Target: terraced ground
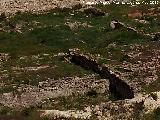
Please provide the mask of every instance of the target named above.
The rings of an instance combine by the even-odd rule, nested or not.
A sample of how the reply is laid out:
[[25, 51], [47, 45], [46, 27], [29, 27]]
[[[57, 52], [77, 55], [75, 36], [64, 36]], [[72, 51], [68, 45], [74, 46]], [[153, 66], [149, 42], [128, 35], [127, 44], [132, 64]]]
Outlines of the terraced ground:
[[[87, 111], [87, 117], [77, 117], [79, 119], [103, 120], [120, 119], [142, 119], [149, 120], [153, 119], [157, 120], [160, 119], [160, 112], [158, 104], [155, 110], [146, 110], [142, 103], [129, 104], [125, 104], [123, 100], [118, 100], [108, 91], [108, 81], [99, 77], [99, 75], [90, 70], [84, 69], [70, 62], [70, 58], [68, 55], [68, 50], [72, 48], [78, 48], [84, 52], [91, 53], [100, 64], [104, 63], [113, 71], [126, 81], [130, 83], [132, 87], [136, 88], [135, 96], [141, 93], [150, 94], [156, 102], [157, 95], [152, 93], [153, 92], [159, 91], [160, 85], [159, 77], [160, 63], [160, 36], [157, 35], [156, 39], [136, 33], [135, 31], [129, 30], [123, 27], [116, 29], [112, 29], [109, 25], [112, 20], [117, 20], [124, 23], [126, 25], [135, 28], [139, 31], [143, 31], [147, 34], [156, 33], [160, 32], [160, 9], [159, 5], [141, 5], [135, 6], [110, 4], [112, 5], [94, 5], [92, 6], [94, 10], [101, 10], [104, 14], [99, 14], [95, 13], [89, 8], [81, 8], [81, 5], [77, 5], [72, 8], [56, 8], [45, 13], [41, 14], [35, 14], [28, 12], [23, 13], [17, 12], [15, 16], [7, 17], [2, 13], [0, 17], [0, 91], [0, 120], [28, 120], [51, 119], [48, 117], [40, 117], [42, 110], [53, 109], [62, 111], [73, 110], [82, 110]], [[65, 115], [56, 114], [53, 119], [76, 119], [75, 115], [80, 114], [75, 112], [72, 116], [67, 118]]]

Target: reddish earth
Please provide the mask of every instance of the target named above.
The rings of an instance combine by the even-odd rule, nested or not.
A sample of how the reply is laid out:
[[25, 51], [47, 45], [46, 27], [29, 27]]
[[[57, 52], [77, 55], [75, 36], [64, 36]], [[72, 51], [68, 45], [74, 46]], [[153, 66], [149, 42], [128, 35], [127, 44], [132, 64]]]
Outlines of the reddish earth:
[[134, 11], [128, 14], [128, 17], [133, 18], [142, 17], [142, 12], [137, 10], [135, 11]]

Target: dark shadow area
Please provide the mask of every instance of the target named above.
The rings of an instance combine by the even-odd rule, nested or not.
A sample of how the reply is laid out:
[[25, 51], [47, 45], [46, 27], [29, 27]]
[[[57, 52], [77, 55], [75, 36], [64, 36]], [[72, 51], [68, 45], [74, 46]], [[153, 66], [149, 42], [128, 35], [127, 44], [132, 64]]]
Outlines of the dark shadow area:
[[80, 54], [78, 49], [78, 53], [77, 51], [73, 49], [73, 52], [72, 49], [69, 53], [71, 57], [70, 61], [75, 64], [80, 66], [86, 69], [91, 70], [100, 75], [101, 78], [105, 79], [109, 79], [109, 84], [110, 82], [109, 89], [110, 91], [117, 100], [131, 99], [134, 98], [134, 92], [132, 88], [125, 82], [118, 77], [114, 74], [113, 74], [109, 71], [108, 67], [100, 65], [93, 59], [86, 55]]

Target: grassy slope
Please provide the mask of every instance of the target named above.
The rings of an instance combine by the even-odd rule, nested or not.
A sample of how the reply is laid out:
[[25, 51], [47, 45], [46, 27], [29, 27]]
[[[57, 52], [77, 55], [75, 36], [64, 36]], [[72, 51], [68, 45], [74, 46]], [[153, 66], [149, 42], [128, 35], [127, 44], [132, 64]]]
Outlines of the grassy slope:
[[[37, 85], [38, 81], [46, 80], [48, 78], [53, 78], [57, 79], [62, 77], [71, 76], [82, 76], [85, 74], [91, 74], [91, 71], [87, 71], [81, 68], [67, 62], [61, 57], [52, 57], [59, 52], [67, 52], [69, 48], [77, 47], [94, 54], [99, 54], [105, 58], [108, 58], [108, 52], [112, 53], [111, 59], [121, 63], [125, 58], [120, 50], [128, 51], [130, 50], [128, 46], [133, 43], [142, 43], [149, 44], [151, 43], [151, 39], [137, 34], [137, 33], [123, 29], [117, 30], [111, 30], [109, 26], [110, 21], [115, 19], [119, 20], [150, 33], [150, 32], [154, 32], [159, 30], [160, 26], [158, 26], [159, 17], [158, 15], [158, 20], [154, 20], [155, 17], [151, 17], [147, 16], [142, 18], [152, 22], [148, 25], [137, 23], [132, 19], [131, 19], [126, 16], [128, 12], [134, 9], [125, 5], [115, 6], [116, 5], [104, 6], [99, 5], [95, 7], [101, 8], [101, 9], [110, 14], [109, 15], [96, 17], [92, 16], [87, 17], [87, 15], [81, 12], [68, 9], [61, 10], [61, 9], [52, 10], [48, 14], [36, 15], [29, 13], [22, 13], [18, 14], [9, 20], [13, 24], [23, 24], [22, 30], [22, 34], [14, 32], [6, 33], [0, 32], [0, 51], [11, 54], [11, 60], [1, 63], [1, 71], [5, 71], [1, 74], [6, 73], [8, 77], [0, 80], [7, 83], [7, 87], [1, 88], [0, 93], [8, 92], [14, 90], [11, 84], [28, 84]], [[16, 74], [18, 71], [14, 71], [11, 67], [21, 67], [38, 66], [41, 65], [48, 65], [54, 67], [45, 70], [41, 70], [37, 72], [20, 71], [23, 72], [19, 75]], [[82, 23], [86, 22], [93, 27], [89, 28], [80, 27], [73, 31], [65, 24], [68, 21], [73, 22], [77, 21]], [[153, 6], [140, 6], [135, 8], [143, 11], [148, 8]], [[116, 48], [107, 48], [108, 44], [116, 42], [117, 46]], [[49, 54], [49, 56], [42, 55], [45, 53]], [[19, 57], [23, 57], [26, 56], [24, 60]], [[102, 62], [112, 62], [103, 60]], [[7, 24], [4, 20], [2, 23]], [[35, 59], [33, 55], [37, 56]], [[35, 21], [39, 23], [35, 24]]]

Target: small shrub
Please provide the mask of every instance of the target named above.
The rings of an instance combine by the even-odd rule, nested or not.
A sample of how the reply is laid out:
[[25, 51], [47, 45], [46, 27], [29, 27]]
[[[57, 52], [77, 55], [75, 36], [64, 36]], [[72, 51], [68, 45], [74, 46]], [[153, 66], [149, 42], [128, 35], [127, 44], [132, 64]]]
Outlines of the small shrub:
[[86, 15], [94, 16], [98, 16], [96, 17], [100, 16], [104, 16], [106, 14], [104, 12], [99, 9], [93, 8], [87, 8], [89, 9], [85, 9], [84, 12]]
[[4, 12], [0, 14], [0, 21], [5, 21], [6, 19], [6, 14]]
[[71, 8], [74, 10], [81, 9], [82, 7], [82, 5], [81, 4], [77, 4]]
[[97, 94], [96, 90], [92, 89], [86, 93], [88, 94], [86, 95], [91, 96], [97, 96]]
[[0, 108], [0, 115], [6, 115], [12, 110], [9, 108], [4, 106]]
[[21, 111], [22, 115], [27, 116], [31, 115], [32, 111], [33, 113], [34, 107], [32, 105], [31, 107], [25, 108]]
[[160, 120], [160, 108], [158, 108], [154, 110], [154, 116], [156, 120]]
[[7, 27], [8, 25], [10, 29], [15, 29], [16, 27], [16, 22], [14, 21], [7, 21], [6, 23]]
[[16, 14], [17, 15], [21, 15], [23, 13], [21, 11], [17, 11]]
[[128, 61], [126, 62], [130, 61], [130, 57], [127, 55], [122, 55], [122, 57], [120, 57], [120, 61], [123, 62], [124, 61]]
[[138, 120], [139, 119], [141, 118], [141, 114], [144, 108], [144, 101], [140, 101], [142, 102], [136, 102], [134, 105], [133, 111], [134, 113], [134, 118]]
[[153, 98], [156, 102], [158, 97], [156, 93], [152, 93], [150, 94], [152, 98]]
[[45, 116], [40, 119], [41, 120], [51, 120], [49, 117]]
[[118, 97], [114, 94], [110, 92], [108, 98], [110, 99], [108, 100], [114, 101], [118, 100]]

